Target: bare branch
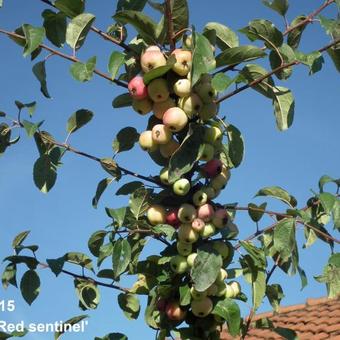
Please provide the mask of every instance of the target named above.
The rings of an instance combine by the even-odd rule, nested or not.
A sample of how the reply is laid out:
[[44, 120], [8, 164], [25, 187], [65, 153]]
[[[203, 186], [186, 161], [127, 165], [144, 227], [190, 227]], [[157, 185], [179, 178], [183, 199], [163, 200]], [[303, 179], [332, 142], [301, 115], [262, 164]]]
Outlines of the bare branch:
[[167, 18], [168, 28], [168, 38], [170, 46], [170, 51], [173, 51], [176, 47], [174, 36], [174, 30], [172, 13], [171, 6], [171, 0], [166, 0], [165, 3], [165, 14]]

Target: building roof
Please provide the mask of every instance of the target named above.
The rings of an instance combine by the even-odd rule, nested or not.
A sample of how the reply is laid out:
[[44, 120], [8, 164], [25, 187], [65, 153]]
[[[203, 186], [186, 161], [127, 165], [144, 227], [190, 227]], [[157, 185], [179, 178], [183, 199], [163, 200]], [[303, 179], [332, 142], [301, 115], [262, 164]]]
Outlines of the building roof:
[[[253, 319], [254, 322], [264, 318], [271, 320], [275, 327], [289, 328], [296, 332], [300, 340], [311, 340], [332, 339], [340, 340], [340, 297], [333, 299], [324, 298], [314, 299], [307, 299], [306, 303], [302, 304], [285, 307], [281, 307], [278, 313], [270, 312], [256, 315]], [[268, 340], [285, 339], [278, 334], [268, 329], [262, 329], [250, 328], [250, 329], [245, 339], [259, 339]], [[225, 340], [234, 339], [225, 333], [221, 336], [221, 340]]]

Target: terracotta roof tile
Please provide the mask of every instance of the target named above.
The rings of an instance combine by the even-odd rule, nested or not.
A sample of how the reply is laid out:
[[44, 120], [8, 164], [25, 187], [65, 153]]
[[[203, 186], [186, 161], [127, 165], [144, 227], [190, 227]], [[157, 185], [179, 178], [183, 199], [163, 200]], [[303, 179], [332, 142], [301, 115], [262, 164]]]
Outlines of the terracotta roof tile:
[[[306, 304], [302, 304], [280, 308], [279, 313], [268, 312], [256, 315], [253, 319], [254, 322], [264, 318], [269, 318], [273, 323], [275, 327], [289, 328], [295, 331], [301, 340], [321, 340], [325, 339], [340, 340], [340, 296], [335, 299], [322, 298], [316, 299], [307, 299]], [[278, 334], [268, 329], [262, 329], [250, 328], [246, 339], [253, 340], [282, 340], [283, 338]], [[236, 339], [224, 333], [221, 339], [226, 340]]]

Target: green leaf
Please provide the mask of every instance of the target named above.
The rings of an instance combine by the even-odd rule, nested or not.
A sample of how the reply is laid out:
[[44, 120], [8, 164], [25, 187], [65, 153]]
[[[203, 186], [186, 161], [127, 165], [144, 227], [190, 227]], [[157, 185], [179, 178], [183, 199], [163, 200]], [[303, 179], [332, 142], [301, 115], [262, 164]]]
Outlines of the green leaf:
[[320, 24], [326, 32], [326, 34], [331, 35], [332, 35], [334, 31], [339, 24], [340, 23], [336, 20], [327, 18], [327, 17], [320, 15], [319, 14], [318, 18], [320, 22]]
[[117, 21], [123, 24], [128, 24], [132, 25], [145, 41], [149, 43], [155, 43], [157, 39], [157, 24], [148, 16], [141, 12], [133, 10], [125, 10], [119, 12], [115, 14], [113, 18]]
[[160, 224], [153, 227], [152, 230], [157, 233], [166, 236], [167, 239], [171, 241], [175, 239], [176, 230], [170, 225], [164, 224]]
[[99, 201], [102, 195], [107, 188], [114, 180], [113, 178], [105, 178], [99, 182], [97, 186], [96, 193], [92, 200], [92, 206], [95, 208], [97, 208]]
[[128, 10], [142, 11], [144, 8], [147, 2], [147, 0], [118, 0], [116, 11], [117, 12], [121, 11]]
[[139, 139], [139, 134], [135, 128], [131, 127], [125, 127], [118, 132], [112, 144], [112, 147], [115, 153], [119, 153], [125, 151], [131, 150]]
[[47, 86], [46, 74], [45, 61], [40, 61], [34, 65], [32, 69], [33, 73], [36, 77], [40, 83], [40, 89], [43, 94], [46, 98], [51, 98], [48, 91]]
[[267, 285], [266, 290], [266, 295], [269, 301], [275, 312], [278, 312], [279, 310], [281, 300], [283, 299], [285, 295], [284, 294], [281, 285], [277, 284], [273, 284], [271, 285]]
[[266, 53], [262, 49], [252, 45], [245, 45], [243, 46], [235, 47], [224, 50], [223, 52], [216, 57], [216, 66], [219, 67], [227, 65], [239, 64], [240, 63], [256, 59], [266, 56]]
[[295, 104], [295, 100], [292, 93], [288, 88], [277, 86], [273, 88], [274, 99], [273, 97], [274, 113], [276, 120], [276, 124], [279, 130], [282, 131], [286, 130], [292, 125], [294, 116]]
[[78, 81], [82, 82], [86, 82], [91, 80], [93, 76], [94, 71], [96, 67], [96, 63], [97, 57], [95, 56], [88, 59], [87, 63], [77, 62], [72, 64], [70, 68], [70, 71], [73, 78]]
[[200, 292], [204, 291], [212, 285], [216, 279], [219, 273], [222, 266], [222, 259], [221, 255], [216, 252], [211, 246], [206, 246], [198, 249], [196, 258], [193, 266], [191, 270], [191, 278], [193, 282], [195, 289]]
[[15, 104], [19, 110], [21, 110], [25, 108], [27, 108], [29, 113], [30, 117], [32, 117], [36, 109], [37, 104], [36, 104], [35, 100], [34, 102], [27, 103], [23, 103], [17, 100], [16, 99]]
[[239, 307], [237, 303], [231, 299], [227, 298], [226, 299], [218, 301], [215, 306], [212, 312], [212, 314], [214, 314], [219, 316], [226, 320], [228, 324], [228, 332], [229, 332], [231, 336], [236, 337], [240, 332], [241, 319], [241, 315]]
[[252, 298], [253, 310], [256, 311], [260, 306], [265, 295], [266, 289], [266, 271], [264, 270], [258, 270], [256, 274], [256, 278], [252, 283]]
[[100, 247], [103, 245], [105, 237], [106, 237], [107, 233], [107, 231], [105, 230], [98, 230], [92, 234], [88, 242], [88, 247], [92, 255], [98, 257], [100, 253]]
[[140, 311], [140, 304], [138, 298], [135, 294], [130, 294], [122, 293], [118, 295], [118, 303], [120, 307], [123, 311], [126, 317], [130, 320], [137, 319], [139, 315]]
[[34, 182], [37, 187], [40, 191], [44, 193], [48, 193], [53, 187], [56, 181], [57, 177], [56, 167], [53, 163], [49, 155], [45, 154], [38, 158], [34, 165], [33, 172], [33, 176]]
[[117, 164], [113, 159], [109, 158], [105, 158], [100, 160], [100, 163], [103, 169], [112, 176], [115, 180], [119, 181], [119, 180], [121, 177], [121, 171]]
[[212, 85], [214, 89], [218, 92], [223, 92], [236, 80], [229, 78], [226, 74], [222, 73], [218, 73], [213, 77], [212, 81]]
[[256, 193], [255, 197], [262, 196], [269, 196], [278, 199], [291, 206], [291, 207], [295, 207], [297, 204], [295, 197], [291, 195], [285, 190], [280, 187], [276, 186], [271, 186], [273, 187], [265, 187], [261, 189]]
[[303, 290], [308, 284], [308, 282], [306, 274], [304, 270], [299, 266], [297, 267], [301, 282], [301, 290]]
[[239, 166], [242, 162], [244, 155], [244, 150], [245, 150], [243, 137], [240, 131], [233, 125], [229, 124], [226, 129], [228, 140], [228, 156], [232, 163], [235, 168]]
[[319, 195], [319, 199], [323, 208], [324, 208], [324, 210], [328, 215], [332, 210], [333, 208], [337, 197], [332, 194], [325, 192], [324, 192]]
[[200, 150], [200, 146], [203, 142], [204, 135], [202, 126], [192, 123], [190, 125], [188, 134], [183, 141], [180, 146], [172, 156], [169, 163], [169, 182], [173, 183], [184, 175], [192, 169], [195, 163], [198, 159]]
[[265, 269], [267, 265], [265, 251], [259, 248], [258, 248], [255, 246], [249, 241], [240, 241], [241, 246], [246, 250], [252, 259], [256, 267], [260, 269]]
[[65, 261], [70, 263], [78, 265], [91, 271], [94, 272], [93, 268], [92, 261], [86, 254], [79, 252], [69, 252], [64, 255]]
[[130, 197], [129, 203], [131, 212], [137, 220], [146, 213], [146, 212], [150, 205], [149, 202], [150, 195], [150, 191], [144, 188], [140, 188], [135, 191]]
[[240, 32], [245, 34], [251, 41], [259, 40], [264, 41], [267, 48], [272, 49], [276, 49], [273, 47], [278, 47], [282, 45], [283, 41], [283, 36], [281, 32], [277, 29], [273, 23], [267, 20], [262, 19], [258, 19], [250, 22], [248, 26], [240, 30]]
[[295, 246], [296, 239], [295, 230], [295, 219], [289, 218], [285, 218], [279, 222], [276, 226], [274, 230], [274, 244], [275, 250], [279, 252], [282, 260], [286, 260], [290, 257]]
[[22, 245], [22, 244], [27, 237], [29, 235], [30, 231], [25, 231], [20, 233], [14, 238], [14, 239], [12, 243], [12, 248], [15, 249]]
[[25, 301], [30, 305], [31, 305], [38, 296], [40, 292], [40, 279], [36, 271], [32, 270], [29, 270], [24, 273], [20, 283], [20, 287], [21, 293]]
[[44, 26], [46, 32], [46, 36], [54, 45], [58, 47], [62, 47], [65, 42], [66, 38], [66, 31], [67, 23], [66, 16], [63, 12], [55, 13], [54, 11], [47, 9], [42, 12], [42, 16], [44, 20], [43, 26]]
[[14, 255], [15, 256], [10, 256], [5, 258], [3, 261], [8, 261], [13, 263], [14, 264], [19, 264], [23, 263], [26, 264], [29, 269], [36, 269], [39, 263], [35, 257], [26, 256], [22, 256]]
[[125, 271], [128, 266], [131, 259], [131, 247], [129, 243], [126, 239], [118, 239], [114, 244], [113, 249], [112, 262], [112, 266], [114, 273], [116, 279], [118, 279], [121, 274]]
[[28, 136], [31, 137], [35, 136], [34, 135], [42, 124], [43, 124], [44, 121], [42, 121], [38, 123], [35, 124], [26, 120], [23, 120], [22, 123]]
[[[288, 45], [284, 43], [281, 46], [274, 50], [272, 50], [269, 57], [272, 70], [273, 70], [285, 64], [292, 63], [290, 62], [295, 61], [295, 54], [292, 48]], [[279, 71], [275, 72], [275, 74], [280, 80], [284, 80], [288, 79], [291, 75], [293, 70], [292, 67], [287, 67]]]
[[309, 67], [309, 75], [312, 75], [316, 73], [322, 69], [322, 66], [324, 62], [324, 59], [322, 55], [319, 51], [315, 51], [311, 53], [307, 54], [305, 54], [301, 52], [296, 50], [295, 53], [296, 60], [297, 60], [301, 63]]
[[65, 256], [62, 256], [62, 257], [55, 259], [47, 259], [46, 261], [49, 266], [49, 267], [53, 273], [57, 276], [62, 272], [64, 264], [66, 260]]
[[[127, 336], [121, 333], [111, 333], [109, 334], [108, 334], [102, 338], [97, 337], [96, 336], [94, 340], [128, 340]], [[123, 0], [126, 1], [128, 0]], [[137, 0], [139, 1], [141, 0]]]
[[289, 3], [288, 0], [271, 0], [273, 1], [266, 0], [262, 0], [262, 2], [266, 7], [270, 8], [278, 13], [282, 16], [285, 16], [287, 12], [289, 7]]
[[[187, 0], [171, 0], [172, 19], [173, 23], [173, 28], [174, 34], [178, 33], [180, 31], [189, 27], [189, 8]], [[176, 36], [177, 40], [181, 38], [181, 33]], [[168, 25], [168, 23], [165, 24]]]
[[203, 35], [195, 32], [194, 37], [194, 46], [192, 65], [191, 77], [193, 87], [200, 78], [202, 74], [208, 73], [216, 68], [216, 63], [212, 48], [210, 43], [208, 39]]
[[278, 327], [274, 328], [273, 329], [274, 333], [275, 332], [285, 339], [290, 340], [299, 340], [299, 338], [297, 334], [294, 330], [286, 328]]
[[[308, 22], [306, 22], [306, 23], [293, 30], [288, 33], [287, 40], [287, 44], [293, 48], [294, 49], [298, 48], [299, 45], [301, 40], [302, 34], [308, 24]], [[307, 17], [303, 15], [299, 15], [301, 16], [298, 16], [291, 22], [290, 27], [293, 27], [299, 24], [304, 21]]]
[[7, 124], [3, 123], [1, 123], [0, 126], [0, 155], [2, 155], [10, 144], [11, 132], [11, 130]]
[[34, 27], [28, 24], [23, 24], [25, 25], [22, 25], [23, 32], [26, 39], [26, 43], [24, 49], [24, 54], [23, 52], [24, 57], [25, 57], [31, 54], [37, 49], [38, 49], [41, 43], [42, 43], [45, 36], [45, 29], [42, 27]]
[[[86, 315], [81, 315], [72, 318], [64, 322], [63, 325], [74, 325], [89, 317]], [[60, 327], [61, 331], [55, 332], [54, 336], [54, 340], [60, 340], [60, 337], [63, 333], [64, 335], [64, 327]]]
[[327, 175], [323, 175], [320, 179], [318, 184], [319, 186], [320, 193], [322, 193], [324, 188], [324, 185], [328, 183], [333, 183], [337, 185], [337, 189], [338, 188], [340, 187], [340, 179], [337, 179], [337, 180]]
[[100, 293], [98, 287], [93, 283], [86, 282], [85, 284], [81, 283], [80, 284], [76, 286], [76, 291], [80, 302], [82, 307], [84, 307], [87, 309], [96, 309], [98, 306], [100, 302]]
[[340, 200], [338, 199], [335, 203], [335, 204], [333, 208], [333, 215], [334, 227], [335, 229], [340, 230]]
[[68, 119], [66, 131], [69, 133], [73, 133], [84, 126], [91, 121], [94, 115], [93, 112], [85, 109], [80, 109], [73, 113], [69, 119]]
[[125, 217], [127, 213], [127, 207], [121, 207], [123, 208], [113, 209], [106, 208], [106, 212], [110, 218], [111, 217], [116, 222], [119, 227], [123, 226], [124, 220], [125, 222]]
[[7, 289], [10, 283], [12, 286], [17, 287], [17, 283], [16, 278], [17, 268], [15, 264], [9, 263], [11, 264], [8, 264], [3, 272], [2, 277], [2, 284], [4, 289]]
[[56, 0], [54, 4], [56, 8], [57, 8], [71, 18], [75, 17], [84, 12], [85, 6], [85, 1], [83, 0]]
[[113, 108], [120, 108], [130, 106], [132, 105], [132, 98], [130, 94], [129, 93], [125, 93], [118, 96], [113, 100], [112, 104]]
[[3, 0], [0, 0], [0, 8], [4, 7], [3, 6]]
[[191, 300], [191, 295], [190, 288], [188, 284], [182, 284], [179, 288], [180, 301], [180, 305], [182, 306], [186, 306], [190, 304]]
[[303, 246], [303, 248], [307, 248], [314, 244], [317, 239], [317, 236], [314, 230], [307, 227], [304, 228], [304, 233], [306, 241], [306, 242]]
[[66, 42], [72, 49], [76, 50], [80, 48], [84, 43], [87, 35], [95, 19], [95, 15], [88, 13], [82, 13], [73, 18], [71, 22], [68, 24], [66, 34]]
[[111, 75], [111, 79], [115, 79], [118, 72], [120, 68], [124, 63], [125, 59], [125, 54], [122, 53], [117, 51], [113, 51], [110, 57], [108, 65], [108, 70]]
[[229, 48], [233, 48], [239, 46], [239, 40], [235, 32], [234, 32], [228, 27], [219, 23], [215, 22], [210, 22], [205, 25], [203, 32], [204, 35], [209, 34], [212, 30], [216, 35], [216, 43], [219, 48], [223, 51]]
[[326, 50], [328, 54], [331, 58], [338, 72], [340, 72], [340, 48], [338, 47], [332, 47]]
[[133, 181], [123, 185], [122, 187], [117, 190], [116, 194], [117, 196], [122, 195], [129, 195], [131, 194], [138, 189], [144, 187], [144, 186], [143, 182], [137, 181]]
[[174, 56], [170, 56], [168, 60], [166, 65], [158, 67], [144, 74], [143, 79], [145, 84], [147, 85], [153, 80], [157, 78], [159, 78], [166, 74], [167, 72], [171, 70], [176, 61], [176, 59]]
[[255, 222], [256, 222], [260, 221], [264, 214], [265, 208], [266, 210], [267, 203], [264, 203], [259, 206], [255, 205], [257, 204], [249, 203], [248, 206], [248, 213], [251, 219]]
[[[261, 78], [267, 74], [268, 74], [267, 70], [260, 66], [255, 64], [249, 64], [244, 67], [240, 73], [240, 75], [244, 77], [248, 82], [249, 83], [260, 78]], [[273, 92], [274, 82], [272, 78], [273, 77], [267, 77], [265, 80], [252, 87], [255, 90], [265, 96], [271, 99], [273, 98]]]

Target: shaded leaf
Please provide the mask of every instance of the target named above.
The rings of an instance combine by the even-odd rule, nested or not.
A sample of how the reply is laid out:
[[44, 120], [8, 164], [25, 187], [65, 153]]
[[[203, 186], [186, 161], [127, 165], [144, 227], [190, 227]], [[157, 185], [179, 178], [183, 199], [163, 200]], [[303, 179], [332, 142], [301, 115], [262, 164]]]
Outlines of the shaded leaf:
[[38, 123], [35, 124], [26, 120], [23, 120], [22, 123], [24, 128], [26, 132], [29, 137], [33, 137], [34, 135], [42, 124], [43, 124], [44, 121], [42, 121]]
[[47, 259], [46, 261], [49, 266], [49, 267], [53, 273], [57, 276], [62, 272], [64, 264], [66, 260], [66, 257], [64, 256], [61, 257], [56, 259]]
[[122, 53], [117, 51], [114, 51], [110, 56], [110, 57], [108, 65], [108, 70], [111, 75], [111, 78], [114, 80], [120, 68], [124, 63], [125, 58], [125, 54]]
[[305, 54], [299, 51], [295, 51], [295, 54], [296, 60], [309, 67], [309, 74], [312, 75], [316, 73], [322, 69], [322, 65], [324, 64], [324, 59], [322, 55], [319, 51], [315, 51], [311, 53], [307, 54]]
[[15, 256], [10, 256], [6, 257], [3, 261], [8, 261], [13, 263], [14, 264], [19, 264], [23, 263], [26, 264], [29, 269], [36, 269], [36, 268], [39, 263], [35, 257], [25, 256], [13, 255]]
[[273, 97], [274, 112], [276, 120], [276, 124], [279, 130], [283, 131], [287, 129], [292, 125], [294, 117], [295, 104], [295, 100], [292, 93], [289, 89], [279, 86], [273, 87], [274, 99]]
[[[287, 40], [287, 44], [293, 48], [294, 49], [298, 48], [302, 35], [303, 32], [308, 24], [308, 22], [306, 22], [306, 23], [293, 30], [288, 33]], [[299, 15], [301, 16], [297, 16], [291, 23], [290, 26], [293, 27], [299, 24], [305, 20], [306, 20], [307, 17], [303, 15]]]
[[131, 247], [129, 243], [126, 239], [118, 239], [114, 244], [113, 249], [112, 262], [112, 266], [114, 273], [116, 279], [118, 279], [121, 274], [126, 270], [131, 259]]
[[99, 182], [97, 186], [96, 193], [92, 200], [92, 206], [95, 208], [97, 208], [99, 201], [102, 195], [107, 188], [114, 180], [113, 178], [105, 178]]
[[91, 235], [88, 242], [88, 247], [92, 255], [98, 257], [100, 253], [100, 247], [103, 245], [105, 237], [106, 237], [107, 233], [107, 231], [105, 230], [98, 230]]
[[237, 47], [239, 44], [239, 40], [235, 32], [234, 32], [228, 27], [219, 23], [215, 22], [210, 22], [205, 25], [203, 32], [204, 36], [205, 35], [212, 31], [215, 32], [216, 38], [216, 43], [217, 45], [222, 51], [228, 49], [226, 48], [230, 48]]
[[113, 159], [109, 158], [105, 158], [100, 160], [100, 163], [103, 169], [112, 176], [113, 176], [114, 179], [118, 181], [121, 177], [121, 171], [117, 164]]
[[14, 238], [14, 239], [12, 243], [12, 248], [15, 249], [22, 245], [22, 244], [27, 237], [29, 235], [30, 231], [25, 231], [20, 233]]
[[[295, 61], [296, 57], [294, 52], [292, 48], [288, 45], [284, 43], [281, 46], [274, 50], [272, 50], [269, 57], [272, 70], [273, 70], [283, 65], [283, 64], [287, 64], [292, 62]], [[288, 79], [291, 75], [293, 71], [292, 66], [290, 66], [275, 72], [275, 74], [280, 80], [284, 80]]]
[[87, 283], [81, 283], [76, 286], [76, 290], [79, 300], [81, 304], [81, 307], [85, 307], [85, 309], [96, 309], [98, 306], [100, 302], [100, 293], [98, 287], [93, 283], [85, 282]]
[[56, 181], [57, 177], [56, 167], [53, 163], [49, 155], [45, 154], [40, 156], [37, 160], [34, 165], [33, 172], [33, 176], [34, 182], [37, 187], [41, 192], [46, 193], [50, 191], [54, 185]]
[[2, 277], [2, 284], [4, 289], [7, 289], [10, 283], [12, 286], [17, 287], [17, 283], [16, 278], [17, 269], [15, 264], [9, 263], [11, 264], [8, 264], [3, 272]]
[[107, 213], [109, 217], [113, 218], [114, 220], [120, 228], [122, 226], [125, 220], [125, 217], [127, 213], [127, 207], [121, 207], [123, 208], [113, 209], [106, 208], [106, 213]]
[[46, 71], [45, 65], [45, 61], [40, 61], [34, 65], [32, 69], [33, 73], [36, 77], [40, 83], [40, 89], [43, 94], [46, 98], [51, 98], [47, 88]]
[[23, 52], [24, 57], [28, 56], [29, 55], [35, 51], [39, 47], [43, 40], [45, 36], [45, 29], [42, 27], [34, 27], [28, 24], [25, 24], [21, 26], [26, 40], [26, 43], [24, 47], [24, 54]]
[[129, 203], [130, 209], [132, 213], [136, 219], [137, 220], [146, 213], [146, 212], [150, 205], [149, 201], [150, 197], [150, 191], [144, 188], [140, 188], [135, 191], [130, 197]]
[[117, 12], [121, 11], [128, 10], [142, 11], [144, 8], [147, 2], [147, 0], [118, 0], [116, 11]]
[[78, 265], [89, 270], [93, 272], [94, 271], [93, 268], [92, 261], [86, 254], [79, 252], [69, 252], [64, 255], [65, 261]]
[[113, 108], [118, 108], [130, 106], [132, 105], [132, 98], [130, 94], [129, 93], [125, 93], [118, 96], [113, 100], [112, 104]]
[[135, 181], [124, 184], [121, 188], [119, 188], [116, 193], [117, 196], [122, 195], [127, 195], [131, 194], [138, 189], [144, 186], [143, 182], [138, 181]]
[[74, 113], [71, 116], [68, 120], [66, 129], [68, 133], [73, 133], [84, 126], [89, 122], [91, 121], [94, 115], [93, 112], [85, 109], [82, 109], [78, 110]]
[[155, 226], [151, 229], [155, 232], [163, 235], [166, 236], [167, 239], [171, 241], [174, 240], [176, 231], [174, 227], [170, 225], [164, 224], [160, 224]]
[[275, 250], [279, 252], [282, 260], [286, 260], [290, 257], [295, 246], [296, 239], [295, 238], [295, 219], [289, 218], [285, 218], [279, 222], [276, 226], [274, 230], [274, 244]]
[[266, 0], [262, 0], [262, 3], [269, 8], [270, 8], [278, 13], [282, 16], [285, 16], [287, 12], [289, 7], [289, 3], [288, 0], [271, 0], [273, 1]]
[[271, 285], [267, 285], [266, 290], [266, 295], [269, 301], [275, 312], [278, 312], [281, 300], [283, 299], [285, 295], [284, 294], [281, 285], [277, 284], [273, 284]]
[[85, 1], [83, 0], [56, 0], [54, 4], [56, 8], [57, 8], [64, 13], [69, 17], [72, 18], [84, 12], [85, 6]]
[[222, 73], [218, 73], [213, 77], [212, 81], [212, 85], [214, 89], [218, 92], [222, 92], [226, 90], [235, 80], [230, 78], [226, 74]]
[[255, 205], [257, 204], [249, 203], [248, 206], [248, 213], [251, 219], [255, 222], [256, 222], [260, 221], [263, 216], [265, 210], [267, 205], [267, 203], [264, 203], [259, 206]]
[[36, 271], [32, 270], [29, 270], [24, 273], [20, 283], [20, 287], [21, 293], [25, 301], [30, 305], [31, 305], [38, 296], [40, 292], [40, 279]]
[[179, 287], [179, 291], [180, 299], [179, 299], [181, 307], [182, 306], [186, 306], [190, 304], [191, 300], [191, 295], [190, 288], [188, 284], [184, 284]]
[[135, 294], [128, 294], [122, 293], [118, 295], [118, 303], [120, 307], [123, 311], [126, 317], [130, 320], [137, 319], [139, 315], [140, 311], [140, 306], [138, 298]]
[[58, 47], [62, 47], [65, 42], [66, 38], [66, 29], [67, 25], [66, 16], [63, 12], [55, 13], [54, 11], [47, 9], [42, 12], [42, 16], [44, 19], [43, 27], [44, 26], [46, 32], [46, 36], [54, 45]]
[[280, 187], [276, 186], [271, 186], [273, 187], [266, 187], [261, 189], [256, 193], [255, 197], [262, 196], [269, 196], [277, 199], [291, 206], [291, 207], [295, 207], [297, 204], [295, 197], [291, 195], [285, 190]]
[[[65, 326], [65, 324], [70, 325], [74, 325], [89, 317], [86, 315], [81, 315], [72, 318], [68, 320], [63, 323]], [[61, 335], [64, 334], [64, 331], [57, 331], [59, 332], [55, 332], [54, 336], [54, 340], [59, 340]], [[62, 326], [61, 329], [64, 329]]]
[[96, 66], [96, 56], [89, 58], [86, 63], [78, 62], [72, 64], [70, 68], [71, 75], [72, 75], [75, 80], [82, 82], [86, 82], [91, 80]]
[[125, 127], [118, 132], [112, 144], [112, 147], [115, 153], [124, 152], [122, 151], [127, 151], [133, 148], [135, 144], [138, 140], [139, 138], [139, 134], [135, 128], [131, 127]]

